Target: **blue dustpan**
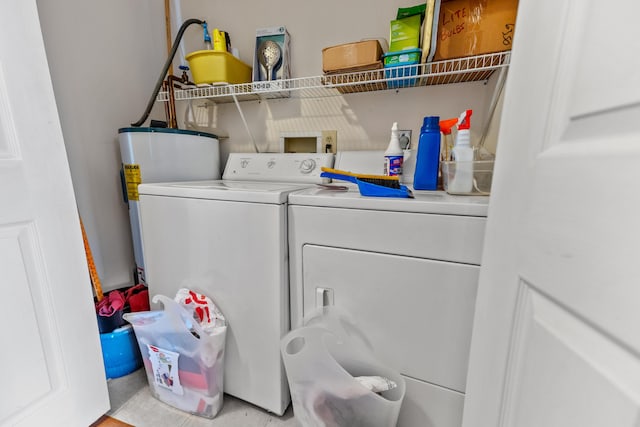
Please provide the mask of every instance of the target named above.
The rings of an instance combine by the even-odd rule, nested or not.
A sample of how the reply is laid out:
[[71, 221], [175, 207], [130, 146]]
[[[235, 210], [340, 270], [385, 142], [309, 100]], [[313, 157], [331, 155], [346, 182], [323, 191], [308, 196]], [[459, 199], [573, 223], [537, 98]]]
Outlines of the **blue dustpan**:
[[410, 189], [403, 185], [400, 185], [400, 188], [393, 188], [368, 182], [351, 175], [346, 175], [327, 172], [322, 172], [320, 176], [324, 178], [328, 178], [348, 181], [357, 184], [361, 195], [373, 197], [389, 197], [412, 198], [414, 197]]

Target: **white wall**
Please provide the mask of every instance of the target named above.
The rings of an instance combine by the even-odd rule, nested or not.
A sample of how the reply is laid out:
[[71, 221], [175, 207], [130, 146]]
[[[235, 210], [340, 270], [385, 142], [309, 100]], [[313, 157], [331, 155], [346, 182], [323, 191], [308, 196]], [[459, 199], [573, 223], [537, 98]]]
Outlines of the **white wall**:
[[[139, 119], [166, 58], [163, 2], [151, 0], [92, 2], [77, 0], [38, 1], [40, 18], [77, 199], [104, 289], [112, 289], [131, 283], [133, 263], [127, 208], [122, 201], [119, 179], [120, 156], [117, 141], [117, 130]], [[357, 94], [318, 99], [285, 99], [245, 102], [242, 106], [251, 130], [261, 151], [277, 151], [280, 132], [307, 130], [338, 130], [338, 149], [384, 149], [388, 142], [391, 123], [397, 121], [401, 129], [412, 129], [415, 147], [423, 116], [438, 115], [444, 118], [454, 117], [467, 108], [474, 109], [472, 135], [478, 138], [495, 82], [493, 77], [488, 84], [478, 82]], [[321, 53], [323, 47], [370, 38], [388, 38], [390, 20], [394, 19], [397, 8], [417, 4], [415, 0], [326, 0], [322, 2], [299, 0], [277, 0], [270, 2], [251, 0], [190, 0], [182, 2], [180, 13], [183, 21], [189, 18], [206, 19], [212, 29], [216, 27], [228, 32], [243, 61], [251, 65], [256, 28], [285, 25], [291, 36], [292, 73], [295, 78], [322, 74]], [[252, 151], [250, 139], [233, 104], [222, 104], [214, 109], [214, 123], [230, 136], [221, 143], [222, 159], [230, 151]], [[186, 53], [200, 48], [202, 32], [196, 25], [187, 29], [184, 39]], [[162, 105], [156, 105], [153, 118], [164, 119]], [[178, 118], [183, 117], [187, 102], [178, 102]]]
[[132, 283], [133, 259], [127, 208], [122, 199], [119, 179], [120, 155], [117, 140], [118, 129], [138, 120], [146, 105], [156, 79], [166, 58], [163, 2], [151, 0], [114, 0], [99, 2], [89, 2], [78, 0], [62, 0], [50, 1], [38, 0], [38, 5], [43, 35], [77, 201], [104, 290], [116, 288]]

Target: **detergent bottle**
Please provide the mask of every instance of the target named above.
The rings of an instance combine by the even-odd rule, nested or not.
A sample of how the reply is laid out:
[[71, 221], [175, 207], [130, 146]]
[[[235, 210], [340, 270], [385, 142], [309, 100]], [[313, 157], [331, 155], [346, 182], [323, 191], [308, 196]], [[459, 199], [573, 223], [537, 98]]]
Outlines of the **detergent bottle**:
[[391, 130], [391, 138], [387, 149], [384, 154], [385, 158], [384, 169], [384, 175], [391, 176], [400, 176], [402, 173], [402, 166], [404, 157], [404, 153], [400, 146], [399, 142], [397, 122], [394, 122]]
[[455, 162], [454, 166], [455, 170], [449, 182], [447, 192], [452, 193], [457, 193], [462, 194], [471, 192], [473, 188], [473, 170], [474, 150], [470, 143], [470, 118], [473, 110], [467, 110], [460, 115], [458, 122], [458, 132], [456, 137], [456, 141], [451, 153], [451, 159]]
[[414, 177], [413, 186], [415, 190], [437, 190], [441, 140], [438, 116], [428, 116], [424, 117], [419, 140]]

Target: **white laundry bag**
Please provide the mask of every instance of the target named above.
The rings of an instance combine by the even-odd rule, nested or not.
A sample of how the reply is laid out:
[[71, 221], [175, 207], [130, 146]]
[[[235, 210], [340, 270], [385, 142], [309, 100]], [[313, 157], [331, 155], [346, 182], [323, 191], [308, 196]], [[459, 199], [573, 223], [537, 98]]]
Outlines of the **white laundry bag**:
[[193, 315], [177, 302], [163, 295], [155, 295], [152, 302], [161, 302], [164, 310], [127, 313], [123, 317], [133, 325], [134, 330], [143, 359], [151, 393], [156, 398], [178, 409], [207, 418], [214, 418], [223, 406], [223, 383], [226, 324], [205, 331], [198, 321], [194, 319]]
[[[406, 385], [403, 377], [396, 371], [387, 367], [375, 358], [366, 338], [341, 312], [324, 310], [321, 314], [306, 321], [306, 325], [290, 332], [281, 340], [281, 352], [290, 387], [295, 417], [304, 427], [395, 427], [405, 393]], [[381, 377], [396, 385], [392, 389], [377, 393], [364, 386], [359, 377]]]

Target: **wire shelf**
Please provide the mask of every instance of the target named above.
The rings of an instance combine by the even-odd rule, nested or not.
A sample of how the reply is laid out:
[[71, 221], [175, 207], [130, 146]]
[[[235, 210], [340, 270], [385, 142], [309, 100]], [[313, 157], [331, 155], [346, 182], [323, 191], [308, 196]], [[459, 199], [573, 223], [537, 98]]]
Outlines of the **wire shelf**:
[[[391, 90], [404, 88], [487, 80], [494, 71], [509, 65], [510, 51], [428, 63], [354, 72], [262, 82], [235, 84], [222, 84], [191, 86], [185, 86], [175, 89], [175, 101], [206, 98], [218, 103], [234, 102], [234, 97], [238, 102], [283, 98], [319, 98], [350, 93]], [[156, 100], [160, 102], [166, 102], [170, 99], [167, 91], [161, 91]]]

